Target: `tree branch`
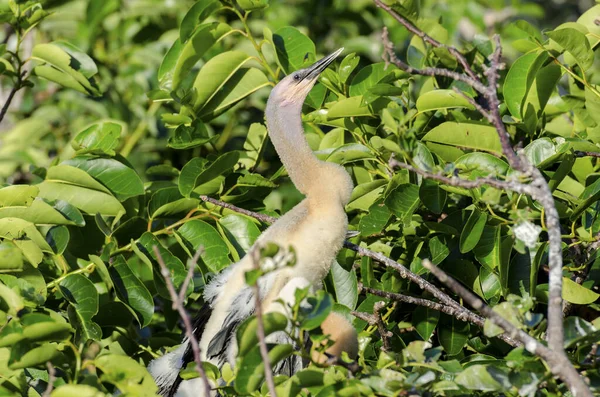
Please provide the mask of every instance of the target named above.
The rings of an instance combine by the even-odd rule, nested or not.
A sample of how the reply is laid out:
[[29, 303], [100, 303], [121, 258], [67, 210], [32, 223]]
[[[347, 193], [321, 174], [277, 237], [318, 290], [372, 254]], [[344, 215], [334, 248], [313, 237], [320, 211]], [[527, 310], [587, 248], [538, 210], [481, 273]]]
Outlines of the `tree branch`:
[[[205, 397], [210, 397], [210, 393], [211, 387], [206, 374], [202, 365], [202, 363], [198, 341], [195, 336], [193, 327], [190, 318], [183, 305], [183, 300], [180, 300], [180, 296], [177, 292], [172, 281], [170, 272], [163, 259], [157, 246], [152, 246], [158, 263], [161, 269], [161, 274], [164, 279], [171, 298], [173, 302], [173, 309], [177, 310], [184, 323], [186, 336], [191, 346], [195, 363], [195, 369], [203, 380], [204, 386], [204, 393]], [[187, 277], [193, 276], [193, 271], [189, 271]], [[189, 280], [183, 282], [182, 286], [189, 284]], [[197, 255], [199, 255], [197, 250]]]
[[391, 346], [390, 339], [393, 335], [390, 331], [388, 331], [382, 318], [380, 311], [386, 306], [386, 302], [381, 301], [374, 303], [373, 310], [373, 314], [363, 312], [353, 311], [352, 310], [351, 314], [360, 319], [367, 322], [369, 325], [376, 326], [381, 337], [383, 345], [382, 348], [386, 352], [391, 350]]
[[567, 356], [556, 351], [550, 349], [534, 338], [525, 332], [517, 328], [511, 323], [484, 303], [481, 299], [461, 285], [461, 284], [449, 276], [442, 270], [426, 259], [422, 262], [424, 267], [430, 271], [438, 280], [444, 284], [464, 300], [468, 304], [482, 314], [496, 325], [500, 327], [513, 338], [522, 343], [527, 351], [545, 360], [550, 366], [551, 371], [567, 385], [575, 397], [591, 397], [592, 393], [580, 375], [571, 364]]
[[[260, 296], [260, 292], [258, 284], [258, 280], [256, 280], [252, 286], [255, 297], [255, 314], [257, 321], [257, 335], [259, 342], [260, 353], [263, 360], [265, 375], [265, 381], [268, 387], [271, 397], [277, 397], [273, 376], [273, 373], [266, 343], [263, 319], [262, 305]], [[257, 245], [250, 253], [254, 269], [260, 270], [260, 250]]]
[[41, 397], [50, 397], [54, 387], [54, 383], [56, 380], [56, 371], [54, 367], [50, 361], [49, 361], [45, 364], [47, 365], [48, 373], [48, 379], [47, 386]]

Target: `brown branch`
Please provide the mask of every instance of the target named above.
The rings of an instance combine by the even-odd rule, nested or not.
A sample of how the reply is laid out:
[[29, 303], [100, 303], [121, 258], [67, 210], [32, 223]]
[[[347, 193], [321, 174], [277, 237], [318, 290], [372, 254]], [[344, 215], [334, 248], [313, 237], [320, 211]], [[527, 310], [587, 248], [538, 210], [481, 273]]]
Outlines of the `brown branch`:
[[[195, 364], [195, 369], [203, 380], [204, 386], [204, 393], [205, 397], [210, 397], [210, 393], [211, 387], [206, 374], [202, 365], [202, 363], [198, 341], [195, 336], [193, 327], [190, 318], [183, 305], [183, 300], [179, 300], [179, 295], [172, 281], [170, 271], [166, 265], [160, 253], [159, 248], [155, 245], [153, 248], [156, 258], [161, 270], [161, 274], [164, 279], [171, 298], [173, 302], [173, 309], [177, 310], [184, 323], [185, 331], [193, 353]], [[188, 277], [193, 274], [193, 271], [188, 273]], [[183, 284], [186, 284], [185, 280]]]
[[[257, 335], [259, 342], [260, 353], [263, 360], [265, 375], [265, 381], [267, 384], [271, 397], [277, 397], [273, 376], [273, 373], [266, 343], [263, 319], [262, 302], [261, 304], [260, 292], [257, 279], [252, 286], [255, 297], [255, 314], [257, 321]], [[253, 268], [260, 271], [260, 249], [257, 245], [250, 254], [253, 264]]]
[[537, 193], [531, 185], [525, 184], [515, 181], [503, 181], [489, 177], [479, 178], [472, 180], [467, 180], [456, 177], [447, 177], [440, 174], [436, 174], [420, 169], [408, 164], [397, 161], [392, 155], [389, 161], [389, 165], [392, 169], [397, 168], [402, 168], [416, 173], [426, 178], [436, 180], [450, 186], [459, 187], [470, 189], [481, 187], [484, 185], [488, 185], [500, 189], [514, 191], [523, 194], [536, 195]]
[[[512, 148], [510, 138], [499, 111], [500, 105], [497, 90], [497, 84], [499, 80], [499, 71], [505, 66], [501, 63], [502, 49], [499, 36], [495, 35], [493, 39], [495, 43], [495, 49], [489, 59], [490, 65], [486, 67], [485, 74], [487, 81], [487, 86], [482, 90], [483, 83], [478, 76], [459, 74], [456, 79], [465, 82], [478, 91], [482, 92], [488, 104], [487, 110], [480, 107], [476, 107], [490, 122], [495, 128], [500, 141], [503, 153], [511, 167], [525, 176], [531, 178], [531, 182], [527, 185], [522, 184], [510, 186], [516, 191], [526, 193], [541, 204], [545, 211], [549, 245], [549, 285], [548, 320], [547, 334], [550, 348], [565, 359], [561, 362], [570, 365], [569, 371], [576, 371], [569, 362], [563, 344], [564, 338], [562, 304], [562, 270], [563, 260], [562, 255], [560, 222], [552, 194], [541, 172], [536, 168], [524, 157], [519, 157]], [[426, 38], [426, 34], [399, 16], [389, 7], [385, 5], [379, 0], [374, 0], [376, 4], [387, 11], [399, 22], [412, 32], [434, 46], [439, 44]], [[393, 45], [389, 40], [386, 29], [384, 30], [383, 43], [388, 58], [396, 60], [393, 50]], [[427, 175], [442, 182], [443, 177]], [[412, 73], [423, 73], [417, 70]], [[455, 183], [463, 183], [451, 180]]]
[[232, 210], [233, 211], [252, 217], [265, 223], [271, 223], [275, 222], [277, 218], [264, 214], [262, 214], [240, 208], [231, 204], [221, 201], [212, 198], [205, 195], [200, 195], [200, 199], [205, 202], [208, 202], [215, 205]]
[[463, 67], [463, 68], [470, 78], [476, 80], [477, 76], [474, 72], [464, 56], [457, 48], [443, 44], [434, 39], [418, 28], [406, 19], [397, 13], [389, 6], [384, 3], [380, 0], [374, 0], [376, 5], [384, 10], [389, 14], [397, 21], [405, 27], [406, 29], [434, 47], [439, 48], [443, 48], [449, 51]]
[[441, 76], [464, 82], [483, 94], [487, 90], [486, 86], [471, 77], [464, 74], [440, 68], [433, 67], [429, 67], [421, 69], [414, 68], [401, 60], [395, 55], [393, 43], [390, 40], [388, 31], [386, 27], [383, 27], [382, 39], [385, 51], [384, 57], [384, 61], [393, 63], [399, 68], [407, 72], [408, 73], [426, 76]]
[[373, 310], [373, 314], [363, 312], [353, 311], [350, 313], [354, 316], [362, 320], [367, 322], [369, 325], [376, 326], [381, 337], [383, 345], [382, 348], [386, 352], [391, 350], [390, 338], [394, 335], [389, 331], [387, 329], [380, 313], [381, 310], [386, 307], [386, 302], [381, 301], [374, 303]]
[[434, 265], [428, 260], [423, 260], [423, 266], [431, 272], [435, 277], [458, 295], [469, 305], [482, 314], [496, 325], [500, 327], [513, 338], [524, 344], [525, 349], [531, 353], [545, 360], [550, 366], [551, 371], [567, 385], [575, 397], [591, 397], [592, 393], [580, 375], [571, 364], [566, 355], [560, 353], [552, 350], [525, 332], [519, 329], [487, 305], [478, 297], [468, 290], [438, 267]]
[[56, 372], [54, 367], [50, 361], [49, 361], [45, 364], [47, 365], [48, 373], [48, 379], [47, 386], [41, 397], [50, 397], [54, 387], [54, 383], [56, 380]]
[[205, 252], [204, 246], [199, 246], [194, 255], [187, 263], [188, 268], [188, 272], [180, 288], [178, 298], [180, 302], [184, 302], [187, 289], [188, 289], [189, 284], [193, 278], [195, 267], [199, 260], [201, 255]]
[[600, 158], [600, 152], [579, 151], [578, 151], [575, 151], [574, 153], [576, 157], [593, 157]]
[[8, 97], [1, 110], [0, 111], [0, 122], [3, 120], [14, 97], [17, 92], [22, 88], [23, 88], [22, 81], [23, 83], [23, 77], [24, 77], [26, 73], [24, 70], [23, 72], [18, 74], [17, 76], [17, 80], [9, 93]]

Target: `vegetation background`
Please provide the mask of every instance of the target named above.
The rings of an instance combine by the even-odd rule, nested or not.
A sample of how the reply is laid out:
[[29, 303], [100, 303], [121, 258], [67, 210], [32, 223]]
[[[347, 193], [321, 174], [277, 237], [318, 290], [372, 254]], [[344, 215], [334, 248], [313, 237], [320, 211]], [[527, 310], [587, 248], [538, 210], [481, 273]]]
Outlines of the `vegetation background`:
[[[525, 195], [484, 186], [468, 189], [446, 185], [389, 165], [391, 156], [430, 172], [470, 179], [487, 176], [510, 179], [515, 173], [504, 156], [495, 130], [470, 101], [452, 90], [457, 87], [485, 108], [485, 101], [468, 85], [450, 78], [411, 75], [383, 61], [382, 29], [386, 25], [397, 55], [414, 68], [434, 67], [463, 71], [448, 51], [425, 44], [370, 0], [335, 1], [185, 0], [0, 0], [0, 265], [0, 396], [98, 396], [117, 391], [134, 396], [153, 396], [157, 389], [144, 367], [154, 357], [180, 342], [182, 321], [172, 306], [153, 246], [158, 247], [178, 289], [187, 277], [187, 261], [203, 246], [192, 282], [185, 290], [186, 306], [192, 314], [202, 303], [202, 288], [211, 276], [242, 257], [267, 223], [205, 200], [205, 195], [251, 211], [279, 217], [302, 199], [287, 177], [269, 141], [264, 123], [264, 107], [271, 88], [283, 76], [342, 46], [344, 54], [323, 76], [306, 101], [303, 117], [307, 140], [321, 159], [345, 165], [356, 186], [347, 209], [354, 244], [378, 252], [432, 282], [436, 281], [420, 263], [427, 257], [521, 329], [543, 342], [547, 325], [548, 247], [543, 206]], [[458, 47], [481, 77], [494, 48], [491, 35], [500, 34], [505, 65], [500, 82], [501, 115], [516, 148], [544, 173], [559, 212], [562, 237], [565, 341], [568, 357], [596, 393], [600, 392], [598, 294], [600, 262], [597, 258], [598, 241], [600, 102], [597, 50], [600, 39], [600, 6], [591, 1], [447, 0], [388, 0], [395, 10], [438, 41]], [[501, 331], [488, 322], [484, 327], [377, 291], [434, 299], [392, 268], [344, 248], [325, 283], [327, 293], [312, 298], [312, 310], [296, 310], [298, 329], [314, 330], [331, 309], [348, 314], [360, 335], [359, 372], [352, 373], [348, 366], [312, 366], [291, 378], [276, 377], [278, 395], [499, 395], [560, 395], [568, 393], [566, 385], [556, 380], [545, 362], [520, 347], [513, 348], [496, 337]], [[209, 376], [225, 378], [229, 395], [266, 395], [259, 350], [253, 345], [240, 356], [236, 370], [207, 368]], [[237, 337], [255, 342], [252, 335], [241, 332]], [[184, 376], [197, 376], [192, 367]]]

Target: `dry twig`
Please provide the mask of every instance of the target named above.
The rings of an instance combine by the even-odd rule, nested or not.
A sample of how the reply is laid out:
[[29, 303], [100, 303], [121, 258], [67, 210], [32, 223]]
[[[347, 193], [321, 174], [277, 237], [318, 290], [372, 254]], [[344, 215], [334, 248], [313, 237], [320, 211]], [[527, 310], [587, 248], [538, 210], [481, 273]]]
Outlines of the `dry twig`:
[[54, 387], [54, 383], [56, 380], [56, 372], [54, 367], [50, 361], [49, 361], [45, 364], [47, 365], [48, 373], [48, 379], [47, 386], [45, 390], [42, 395], [42, 397], [50, 397]]
[[374, 304], [373, 309], [373, 314], [355, 311], [350, 312], [352, 315], [362, 320], [367, 322], [370, 326], [377, 326], [380, 335], [383, 343], [382, 349], [387, 352], [391, 350], [391, 346], [390, 339], [393, 335], [392, 332], [388, 331], [382, 318], [380, 311], [387, 306], [384, 301], [379, 301]]
[[[265, 376], [265, 382], [266, 382], [271, 396], [276, 397], [277, 396], [274, 382], [272, 369], [268, 353], [265, 337], [263, 318], [262, 305], [260, 295], [260, 290], [258, 284], [258, 280], [256, 280], [252, 286], [255, 297], [255, 314], [257, 321], [257, 335], [259, 342], [259, 347], [264, 366]], [[260, 248], [256, 245], [250, 253], [254, 269], [260, 270]]]
[[[176, 290], [171, 277], [170, 271], [166, 265], [158, 247], [153, 245], [153, 249], [157, 261], [161, 269], [161, 274], [164, 279], [171, 298], [173, 302], [173, 309], [177, 310], [184, 324], [186, 336], [191, 346], [195, 363], [195, 369], [203, 380], [204, 386], [204, 393], [205, 397], [210, 397], [210, 393], [211, 387], [206, 374], [202, 365], [202, 363], [198, 341], [195, 336], [193, 327], [189, 316], [184, 307], [183, 302], [180, 298], [180, 296]], [[188, 272], [187, 278], [191, 278], [193, 275], [193, 265], [192, 267], [192, 271]], [[183, 282], [183, 285], [188, 286], [189, 280]], [[200, 248], [193, 257], [199, 256]]]

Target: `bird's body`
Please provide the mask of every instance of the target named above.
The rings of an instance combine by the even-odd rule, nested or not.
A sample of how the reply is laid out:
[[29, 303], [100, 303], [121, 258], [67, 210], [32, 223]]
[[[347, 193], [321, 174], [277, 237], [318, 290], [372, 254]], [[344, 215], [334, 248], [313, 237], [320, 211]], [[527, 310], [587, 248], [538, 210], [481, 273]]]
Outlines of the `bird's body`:
[[[254, 244], [256, 248], [272, 242], [282, 247], [282, 256], [286, 255], [288, 247], [293, 247], [296, 261], [294, 266], [284, 266], [268, 272], [258, 281], [262, 309], [266, 312], [283, 310], [278, 300], [290, 301], [297, 287], [309, 286], [319, 289], [343, 243], [347, 228], [347, 218], [344, 208], [349, 200], [353, 185], [348, 173], [340, 165], [319, 161], [312, 152], [305, 138], [301, 123], [301, 109], [305, 98], [319, 75], [340, 52], [338, 51], [309, 68], [286, 77], [274, 88], [267, 103], [266, 118], [270, 137], [293, 183], [307, 197], [265, 230]], [[253, 290], [245, 282], [245, 273], [255, 266], [251, 255], [247, 255], [214, 278], [205, 289], [204, 297], [209, 308], [204, 308], [195, 326], [202, 358], [221, 367], [226, 361], [233, 365], [237, 352], [235, 333], [237, 326], [255, 312], [255, 299]], [[190, 360], [190, 347], [181, 347], [150, 364], [149, 369], [159, 384], [165, 395], [185, 396], [198, 395], [197, 382], [185, 381], [179, 387], [178, 373], [184, 361]], [[355, 344], [356, 335], [349, 322], [332, 315], [330, 322], [338, 321], [346, 331], [344, 343]], [[331, 332], [335, 332], [336, 326], [330, 326]], [[349, 350], [338, 345], [337, 350]]]

